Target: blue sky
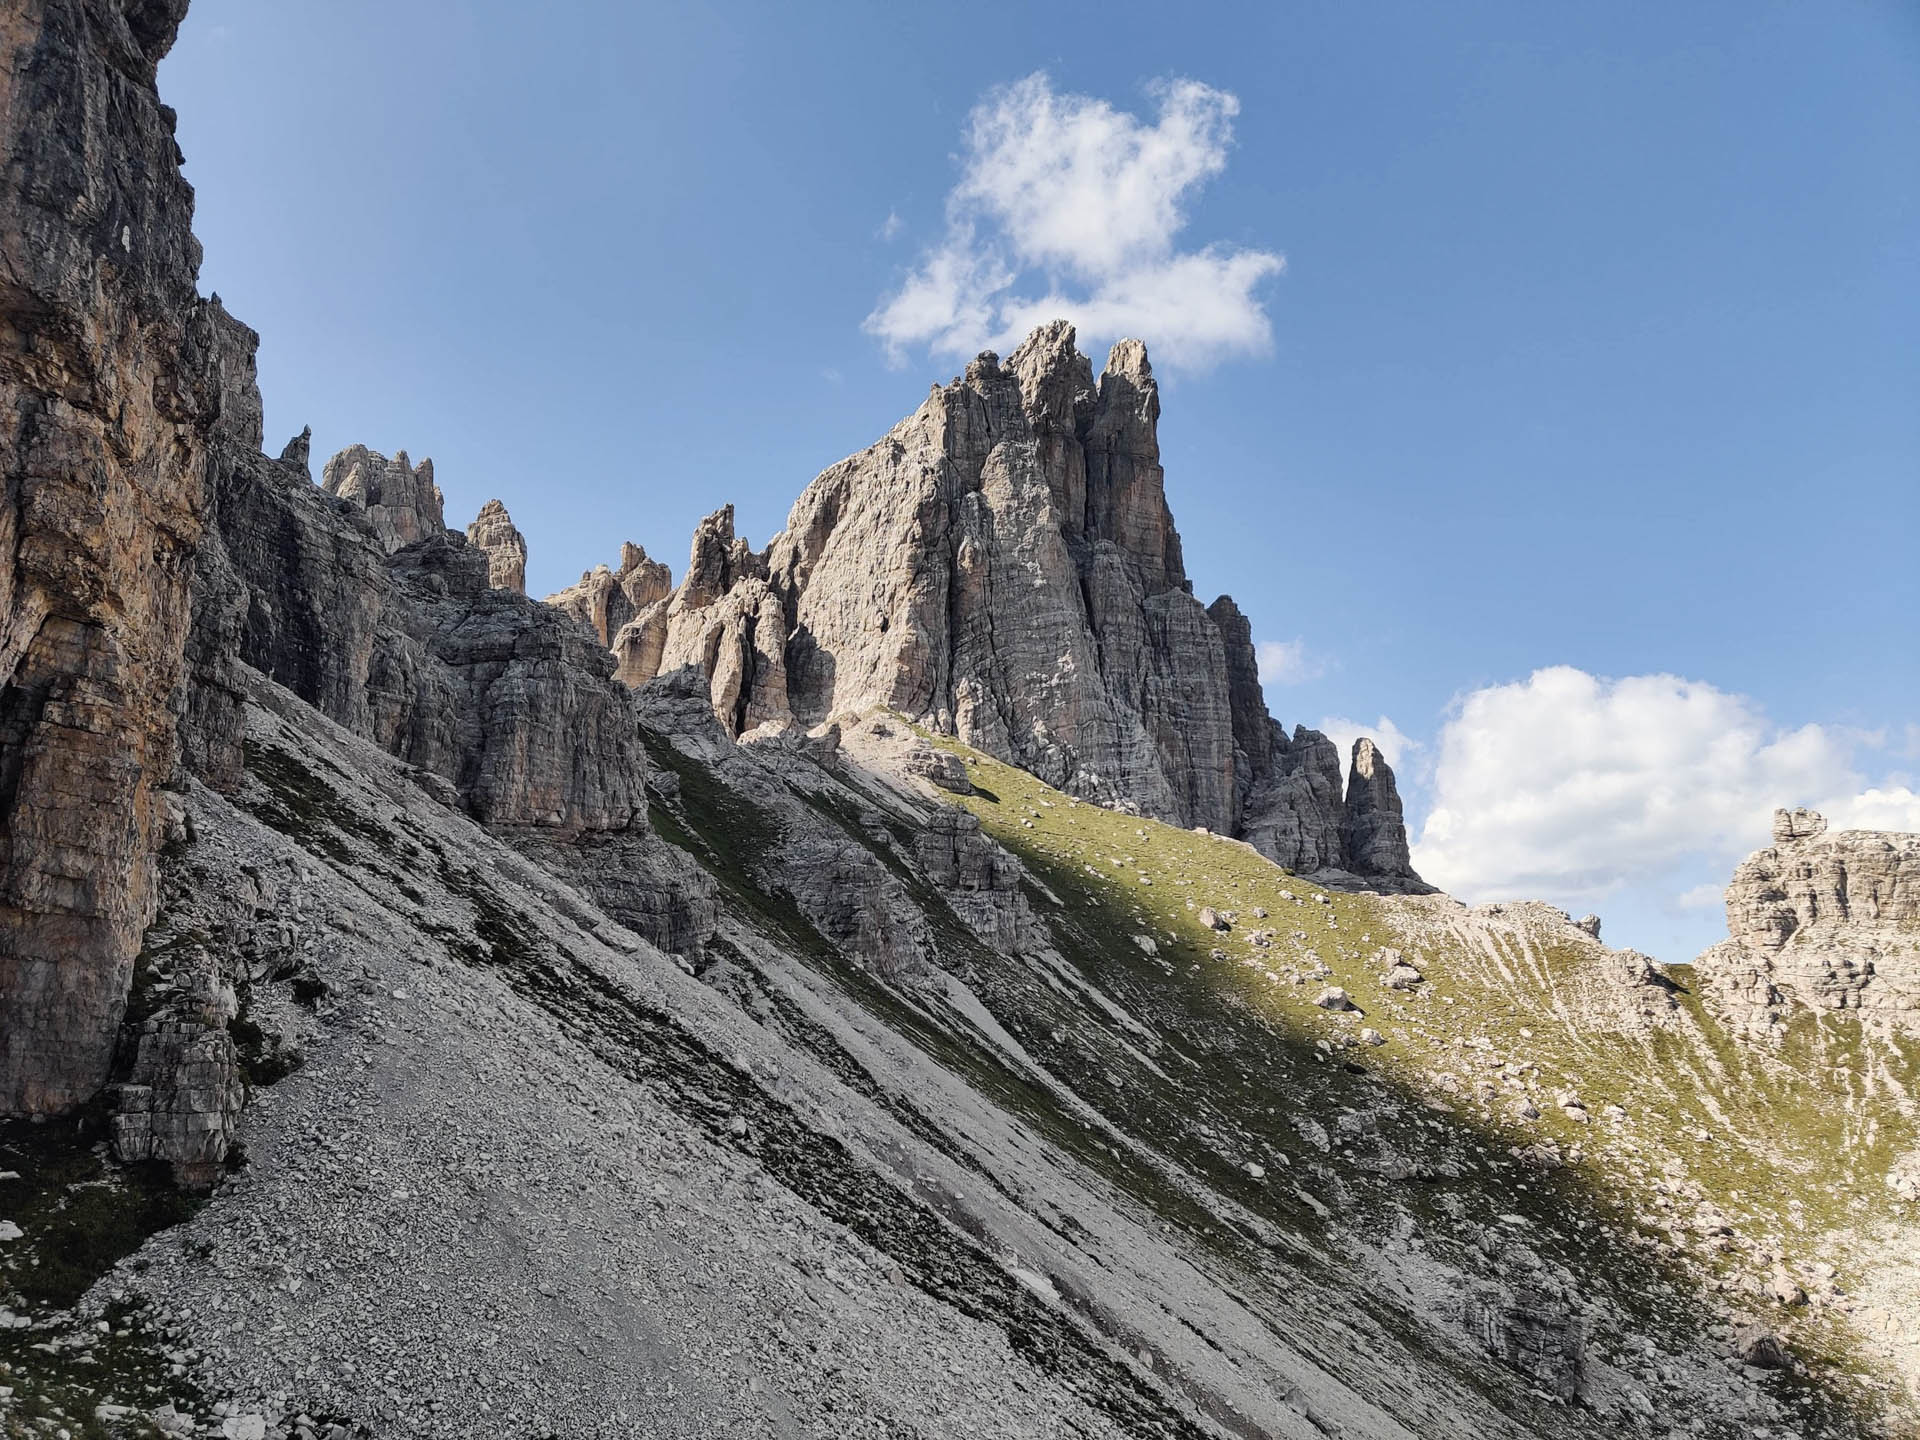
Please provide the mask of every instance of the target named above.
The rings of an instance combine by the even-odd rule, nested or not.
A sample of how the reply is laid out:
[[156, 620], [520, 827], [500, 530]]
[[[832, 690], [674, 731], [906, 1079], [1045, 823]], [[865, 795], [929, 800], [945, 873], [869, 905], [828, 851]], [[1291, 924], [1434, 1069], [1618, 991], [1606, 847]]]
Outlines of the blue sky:
[[[259, 330], [270, 447], [310, 423], [320, 455], [354, 442], [431, 457], [457, 523], [498, 495], [530, 538], [529, 590], [556, 589], [633, 537], [679, 569], [694, 520], [728, 500], [759, 545], [816, 471], [872, 441], [961, 364], [922, 328], [869, 323], [971, 224], [967, 255], [1009, 263], [1023, 299], [1055, 293], [1104, 318], [1139, 316], [1164, 378], [1163, 460], [1198, 593], [1233, 592], [1270, 650], [1269, 703], [1282, 720], [1386, 732], [1424, 864], [1469, 899], [1534, 894], [1606, 916], [1608, 939], [1681, 960], [1722, 933], [1712, 894], [1777, 803], [1824, 803], [1863, 823], [1920, 827], [1920, 581], [1920, 12], [1905, 3], [1623, 5], [889, 6], [340, 3], [307, 8], [197, 0], [161, 78], [197, 190], [204, 285]], [[1006, 90], [1036, 75], [1055, 112], [1197, 162], [1121, 274], [1092, 251], [1138, 215], [1120, 206], [1089, 232], [1046, 243], [1005, 206], [1020, 162], [1058, 160]], [[1255, 257], [1253, 285], [1145, 310], [1101, 302], [1175, 257]], [[1180, 80], [1211, 96], [1199, 137], [1175, 135]], [[981, 115], [1015, 127], [991, 154], [967, 138]]]

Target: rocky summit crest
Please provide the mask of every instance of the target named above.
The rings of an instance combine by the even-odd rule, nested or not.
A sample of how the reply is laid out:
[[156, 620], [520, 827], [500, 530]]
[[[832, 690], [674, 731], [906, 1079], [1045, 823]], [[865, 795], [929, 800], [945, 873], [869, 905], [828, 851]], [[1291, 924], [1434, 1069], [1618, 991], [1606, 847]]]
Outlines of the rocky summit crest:
[[[1330, 740], [1302, 727], [1289, 736], [1266, 712], [1249, 623], [1228, 595], [1205, 607], [1195, 598], [1166, 494], [1157, 436], [1161, 399], [1144, 344], [1120, 340], [1097, 379], [1066, 321], [1038, 327], [1006, 360], [985, 352], [877, 443], [825, 471], [799, 496], [782, 531], [759, 553], [736, 535], [730, 506], [697, 527], [685, 579], [667, 596], [663, 571], [597, 570], [549, 601], [588, 622], [615, 653], [620, 678], [634, 686], [687, 663], [707, 673], [716, 714], [734, 736], [814, 726], [878, 708], [895, 711], [1018, 765], [1070, 794], [1188, 827], [1242, 837], [1278, 863], [1332, 882], [1418, 890], [1391, 768], [1371, 740], [1356, 745], [1349, 785]], [[638, 595], [627, 576], [647, 576]]]

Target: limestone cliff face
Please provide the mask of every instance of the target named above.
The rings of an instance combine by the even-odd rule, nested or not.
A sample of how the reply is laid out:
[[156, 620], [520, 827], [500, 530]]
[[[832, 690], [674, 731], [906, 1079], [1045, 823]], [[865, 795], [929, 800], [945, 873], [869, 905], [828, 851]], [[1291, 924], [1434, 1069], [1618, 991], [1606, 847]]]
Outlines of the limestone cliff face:
[[327, 492], [357, 505], [364, 511], [386, 554], [445, 529], [443, 495], [434, 482], [432, 460], [424, 458], [416, 468], [402, 449], [392, 459], [357, 444], [336, 454], [325, 466], [321, 487]]
[[192, 193], [180, 176], [172, 113], [158, 101], [153, 80], [185, 9], [184, 0], [127, 5], [101, 0], [24, 0], [0, 18], [0, 404], [0, 1017], [0, 1114], [54, 1112], [88, 1097], [105, 1078], [140, 936], [152, 916], [158, 789], [176, 765], [176, 722], [170, 699], [181, 678], [194, 548], [201, 532], [201, 470], [217, 403], [208, 368], [212, 306], [194, 290], [201, 249], [190, 233]]
[[[612, 659], [556, 611], [496, 584], [496, 556], [441, 526], [424, 526], [421, 538], [389, 551], [395, 532], [392, 477], [423, 472], [356, 446], [335, 457], [326, 470], [339, 483], [315, 488], [302, 465], [260, 453], [255, 392], [252, 427], [225, 434], [214, 455], [214, 530], [202, 548], [202, 571], [232, 574], [222, 598], [209, 594], [195, 625], [218, 636], [235, 631], [233, 658], [276, 680], [347, 728], [450, 783], [471, 813], [488, 825], [545, 827], [567, 832], [644, 829], [645, 766], [627, 695], [611, 682]], [[241, 390], [252, 387], [251, 332], [230, 334], [228, 372]], [[204, 743], [210, 781], [237, 772], [238, 759]], [[372, 490], [350, 479], [371, 469], [388, 478]], [[217, 659], [222, 644], [212, 637], [200, 648]]]
[[516, 594], [522, 542], [503, 511], [485, 516], [476, 545], [448, 532], [431, 466], [354, 447], [333, 458], [315, 487], [304, 432], [275, 459], [263, 454], [253, 332], [194, 291], [199, 254], [170, 113], [155, 97], [154, 75], [185, 9], [184, 0], [32, 0], [0, 21], [0, 122], [7, 144], [0, 212], [0, 467], [0, 1113], [55, 1113], [88, 1099], [118, 1073], [124, 1093], [123, 1149], [198, 1176], [218, 1160], [239, 1094], [217, 1005], [150, 1018], [138, 1036], [119, 1036], [136, 955], [155, 908], [155, 847], [181, 826], [178, 802], [161, 787], [189, 772], [231, 793], [246, 773], [245, 717], [261, 673], [414, 765], [423, 788], [501, 831], [546, 848], [594, 845], [602, 879], [617, 875], [636, 927], [692, 951], [712, 928], [711, 892], [653, 855], [646, 825], [646, 769], [633, 709], [604, 646], [555, 611]]
[[1729, 939], [1701, 954], [1695, 965], [1718, 1004], [1752, 1032], [1775, 1033], [1795, 1006], [1848, 1010], [1920, 1031], [1920, 835], [1866, 831], [1828, 832], [1824, 818], [1808, 810], [1776, 811], [1772, 845], [1749, 856], [1737, 869], [1725, 893]]
[[689, 664], [709, 675], [714, 712], [735, 736], [882, 708], [900, 711], [1014, 763], [1073, 794], [1186, 825], [1243, 835], [1283, 864], [1306, 871], [1342, 871], [1369, 881], [1416, 888], [1390, 769], [1370, 746], [1354, 815], [1343, 808], [1339, 759], [1323, 736], [1302, 729], [1290, 740], [1265, 711], [1249, 624], [1228, 596], [1205, 608], [1194, 598], [1167, 500], [1157, 440], [1160, 395], [1143, 345], [1118, 343], [1098, 379], [1063, 321], [1040, 328], [1005, 362], [985, 353], [880, 442], [818, 476], [763, 553], [736, 536], [730, 506], [700, 524], [681, 586], [613, 624], [615, 577], [603, 568], [551, 602], [585, 620], [615, 651], [619, 678], [633, 686]]
[[1393, 773], [1373, 741], [1365, 736], [1355, 741], [1341, 820], [1341, 847], [1350, 867], [1363, 874], [1403, 875], [1412, 873], [1402, 805]]
[[606, 646], [611, 647], [618, 632], [649, 606], [666, 598], [671, 588], [668, 566], [650, 559], [643, 547], [628, 541], [623, 547], [619, 568], [615, 571], [604, 565], [585, 573], [575, 585], [546, 598], [548, 603], [588, 625]]
[[503, 502], [492, 498], [484, 505], [476, 519], [467, 526], [467, 540], [487, 556], [489, 568], [489, 582], [491, 587], [525, 595], [525, 572], [528, 550], [525, 538], [514, 524]]

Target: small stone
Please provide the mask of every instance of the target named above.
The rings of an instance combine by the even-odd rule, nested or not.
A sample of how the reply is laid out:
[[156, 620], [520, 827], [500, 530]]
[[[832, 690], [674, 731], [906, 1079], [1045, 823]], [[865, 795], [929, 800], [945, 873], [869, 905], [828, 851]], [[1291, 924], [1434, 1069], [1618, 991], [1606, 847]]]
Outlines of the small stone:
[[1333, 1011], [1350, 1011], [1356, 1008], [1344, 988], [1337, 986], [1326, 986], [1316, 996], [1313, 1003], [1321, 1008]]

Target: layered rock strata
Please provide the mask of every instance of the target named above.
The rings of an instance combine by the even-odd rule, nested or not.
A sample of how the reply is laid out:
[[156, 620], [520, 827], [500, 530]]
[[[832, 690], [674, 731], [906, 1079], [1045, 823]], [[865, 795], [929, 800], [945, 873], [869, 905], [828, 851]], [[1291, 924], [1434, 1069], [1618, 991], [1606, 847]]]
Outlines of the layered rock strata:
[[0, 323], [0, 849], [0, 1114], [56, 1112], [86, 1098], [105, 1079], [140, 937], [153, 912], [157, 789], [175, 768], [176, 726], [171, 700], [181, 678], [193, 555], [202, 527], [201, 478], [214, 407], [208, 372], [211, 304], [194, 290], [201, 249], [191, 234], [192, 191], [180, 176], [173, 113], [156, 98], [155, 73], [185, 10], [184, 0], [118, 6], [99, 0], [32, 0], [0, 23]]
[[528, 550], [525, 538], [514, 524], [503, 502], [491, 498], [482, 508], [475, 520], [467, 526], [467, 540], [487, 556], [490, 586], [517, 594], [525, 594], [525, 572]]
[[567, 613], [591, 628], [604, 646], [612, 647], [615, 635], [642, 612], [668, 596], [672, 588], [668, 566], [648, 557], [643, 547], [628, 541], [623, 545], [619, 568], [611, 569], [604, 564], [584, 573], [575, 585], [548, 597], [546, 603]]
[[1194, 598], [1164, 489], [1157, 439], [1159, 392], [1143, 345], [1120, 342], [1097, 380], [1064, 321], [1039, 328], [1006, 362], [985, 353], [878, 444], [822, 473], [796, 502], [784, 530], [760, 553], [735, 533], [731, 506], [700, 523], [682, 584], [613, 624], [621, 575], [597, 570], [551, 602], [586, 621], [614, 650], [619, 678], [632, 686], [690, 664], [708, 675], [713, 709], [732, 736], [817, 725], [833, 717], [884, 709], [900, 712], [1017, 764], [1070, 793], [1180, 824], [1243, 836], [1284, 866], [1416, 889], [1391, 771], [1375, 747], [1356, 757], [1351, 799], [1343, 798], [1339, 757], [1326, 737], [1301, 728], [1290, 738], [1265, 711], [1250, 626], [1228, 596], [1205, 608]]
[[444, 530], [444, 498], [433, 478], [433, 461], [424, 458], [416, 468], [402, 449], [392, 459], [356, 444], [332, 456], [323, 470], [322, 487], [326, 492], [356, 504], [364, 511], [384, 551], [390, 554], [407, 545]]
[[1776, 810], [1772, 845], [1755, 852], [1739, 865], [1725, 893], [1729, 939], [1704, 952], [1694, 964], [1718, 1004], [1751, 1032], [1778, 1034], [1795, 1007], [1855, 1011], [1911, 1029], [1920, 1029], [1920, 835], [1869, 831], [1829, 832], [1825, 819], [1812, 810]]

